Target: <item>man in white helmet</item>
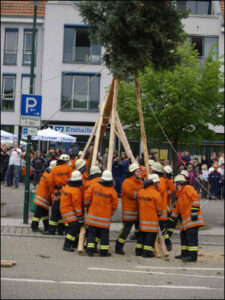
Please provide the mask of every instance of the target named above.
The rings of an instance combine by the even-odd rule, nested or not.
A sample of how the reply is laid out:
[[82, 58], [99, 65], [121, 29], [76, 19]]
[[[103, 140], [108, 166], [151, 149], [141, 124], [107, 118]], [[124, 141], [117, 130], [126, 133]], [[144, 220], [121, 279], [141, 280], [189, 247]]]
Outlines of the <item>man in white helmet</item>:
[[112, 175], [112, 171], [105, 170], [103, 173], [99, 182], [92, 186], [85, 194], [84, 203], [91, 203], [86, 218], [85, 224], [89, 225], [88, 229], [87, 246], [87, 252], [89, 256], [93, 256], [95, 250], [96, 244], [96, 237], [100, 237], [100, 247], [99, 256], [111, 256], [111, 253], [108, 252], [109, 248], [109, 231], [111, 219], [117, 208], [118, 204], [118, 196], [114, 188], [114, 184]]
[[83, 158], [82, 157], [83, 153], [83, 151], [79, 151], [77, 155], [78, 156], [73, 159], [71, 164], [73, 169], [77, 168], [75, 166], [77, 160], [80, 159], [81, 159], [81, 157], [85, 162], [86, 168], [88, 163], [88, 162], [86, 158]]
[[138, 163], [134, 163], [129, 166], [129, 171], [126, 178], [123, 183], [121, 188], [122, 192], [121, 201], [122, 199], [122, 215], [123, 227], [117, 239], [115, 247], [115, 253], [122, 255], [124, 255], [123, 247], [130, 232], [133, 225], [138, 222], [138, 211], [137, 194], [140, 189], [143, 188], [143, 182], [141, 176], [140, 168]]
[[81, 159], [78, 159], [75, 163], [75, 168], [79, 171], [81, 172], [83, 180], [83, 186], [88, 177], [88, 172], [86, 170], [86, 165], [85, 160]]
[[32, 219], [31, 227], [33, 232], [39, 231], [39, 221], [42, 220], [43, 222], [44, 227], [44, 231], [47, 232], [49, 225], [49, 207], [51, 203], [51, 193], [49, 187], [49, 180], [50, 172], [56, 165], [57, 161], [53, 160], [52, 162], [51, 160], [49, 167], [47, 168], [46, 169], [42, 175], [38, 185], [36, 191], [34, 199], [34, 204], [36, 204], [36, 207], [34, 215]]
[[163, 204], [163, 208], [162, 213], [159, 220], [160, 228], [162, 232], [163, 237], [165, 241], [166, 246], [168, 251], [171, 251], [172, 249], [172, 245], [167, 229], [167, 222], [168, 218], [167, 213], [167, 189], [166, 185], [165, 180], [163, 177], [163, 169], [162, 165], [158, 162], [154, 162], [152, 166], [152, 171], [153, 173], [158, 175], [160, 179], [160, 184], [159, 182], [158, 190], [160, 193], [162, 197]]
[[174, 200], [176, 196], [176, 191], [172, 176], [173, 175], [173, 171], [171, 167], [169, 166], [165, 166], [163, 169], [164, 173], [165, 174], [163, 174], [167, 189], [167, 205], [170, 206], [172, 197], [173, 197]]
[[82, 177], [80, 172], [76, 170], [72, 172], [71, 177], [68, 181], [64, 188], [62, 189], [62, 193], [60, 203], [60, 212], [62, 216], [63, 222], [68, 225], [67, 232], [63, 248], [64, 251], [73, 252], [76, 245], [75, 239], [78, 239], [78, 235], [81, 227], [84, 223], [82, 207]]
[[57, 162], [57, 164], [52, 170], [49, 177], [49, 183], [51, 191], [53, 195], [53, 201], [52, 205], [51, 218], [50, 217], [48, 232], [43, 234], [48, 234], [55, 235], [55, 233], [58, 226], [58, 233], [59, 235], [63, 235], [65, 226], [64, 226], [61, 215], [60, 210], [60, 201], [62, 188], [67, 184], [67, 181], [71, 176], [73, 170], [71, 166], [67, 165], [70, 159], [69, 155], [65, 154], [61, 154], [59, 159]]

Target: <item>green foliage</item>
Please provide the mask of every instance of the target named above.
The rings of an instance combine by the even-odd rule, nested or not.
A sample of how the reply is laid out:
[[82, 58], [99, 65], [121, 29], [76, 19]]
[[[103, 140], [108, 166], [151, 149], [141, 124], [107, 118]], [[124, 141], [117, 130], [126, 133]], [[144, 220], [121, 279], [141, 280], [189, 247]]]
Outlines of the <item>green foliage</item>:
[[[213, 131], [208, 129], [208, 123], [215, 125], [224, 125], [224, 96], [223, 83], [224, 73], [220, 72], [221, 65], [220, 58], [213, 60], [213, 49], [204, 63], [200, 63], [198, 57], [196, 50], [193, 50], [187, 42], [177, 49], [182, 58], [181, 65], [176, 65], [173, 71], [167, 70], [156, 71], [151, 67], [146, 68], [145, 73], [139, 75], [139, 79], [142, 97], [142, 105], [145, 123], [146, 134], [148, 138], [156, 138], [166, 142], [166, 139], [156, 120], [156, 117], [171, 142], [182, 143], [199, 143], [204, 139], [213, 139], [215, 135]], [[139, 121], [136, 100], [135, 87], [134, 82], [123, 81], [120, 85], [118, 103], [119, 114], [123, 124], [130, 125], [130, 131], [138, 135], [139, 131], [138, 127]]]
[[180, 57], [176, 50], [178, 44], [184, 40], [184, 33], [181, 19], [187, 16], [187, 13], [178, 12], [175, 7], [173, 1], [82, 1], [79, 5], [80, 13], [86, 23], [90, 25], [90, 38], [93, 43], [100, 43], [104, 48], [103, 61], [110, 70], [115, 78], [125, 79], [129, 76], [145, 71], [145, 67], [151, 64], [156, 69], [164, 68], [165, 69], [171, 69], [177, 61], [179, 63]]

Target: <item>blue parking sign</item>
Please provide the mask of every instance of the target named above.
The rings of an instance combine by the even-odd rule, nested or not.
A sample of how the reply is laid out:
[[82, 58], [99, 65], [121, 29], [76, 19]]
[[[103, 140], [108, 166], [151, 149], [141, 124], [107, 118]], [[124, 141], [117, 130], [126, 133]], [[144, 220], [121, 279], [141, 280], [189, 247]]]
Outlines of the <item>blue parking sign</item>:
[[42, 100], [42, 96], [38, 95], [22, 94], [21, 103], [21, 116], [30, 116], [41, 117], [41, 110]]

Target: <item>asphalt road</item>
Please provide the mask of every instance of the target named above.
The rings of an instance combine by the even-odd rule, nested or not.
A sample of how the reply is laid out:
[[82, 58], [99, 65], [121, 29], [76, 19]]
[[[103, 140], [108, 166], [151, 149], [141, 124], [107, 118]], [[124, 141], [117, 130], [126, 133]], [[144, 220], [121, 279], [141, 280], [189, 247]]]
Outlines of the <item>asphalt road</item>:
[[59, 239], [1, 236], [1, 259], [15, 260], [17, 265], [1, 269], [1, 299], [211, 299], [224, 299], [224, 248], [220, 246], [205, 246], [200, 249], [198, 262], [186, 264], [174, 259], [174, 255], [180, 253], [180, 246], [175, 244], [169, 258], [150, 258], [134, 257], [134, 251], [135, 243], [126, 243], [125, 248], [126, 256], [120, 256], [114, 253], [114, 243], [111, 244], [112, 257], [104, 258], [96, 256], [91, 258], [85, 254], [69, 253], [62, 250], [63, 240]]

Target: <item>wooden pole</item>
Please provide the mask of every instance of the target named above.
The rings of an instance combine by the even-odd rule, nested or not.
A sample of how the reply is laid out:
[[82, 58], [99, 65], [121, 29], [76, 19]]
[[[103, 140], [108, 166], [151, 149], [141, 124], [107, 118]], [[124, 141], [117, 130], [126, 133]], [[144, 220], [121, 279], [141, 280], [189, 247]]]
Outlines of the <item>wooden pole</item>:
[[141, 135], [141, 139], [143, 144], [144, 158], [146, 172], [147, 178], [149, 174], [148, 156], [147, 143], [147, 142], [145, 130], [144, 126], [144, 122], [142, 109], [140, 91], [138, 79], [136, 74], [134, 77], [135, 81], [136, 91], [137, 104], [138, 108], [140, 125]]
[[84, 151], [83, 149], [83, 153], [81, 157], [83, 159], [85, 157], [86, 153], [87, 152], [93, 138], [95, 134], [98, 124], [100, 117], [101, 116], [99, 116], [95, 124], [91, 134], [87, 143], [85, 146]]
[[132, 163], [136, 162], [135, 158], [134, 157], [128, 141], [127, 140], [126, 136], [121, 123], [119, 117], [117, 113], [116, 122], [117, 135], [121, 142], [128, 156], [128, 158], [130, 158]]
[[115, 79], [114, 87], [113, 100], [112, 107], [111, 120], [110, 133], [109, 146], [109, 150], [107, 164], [107, 170], [112, 171], [112, 165], [114, 148], [115, 136], [115, 131], [116, 113], [117, 102], [118, 96], [118, 92], [119, 84], [118, 79]]
[[103, 113], [105, 105], [105, 102], [104, 102], [100, 110], [100, 114], [98, 124], [97, 126], [95, 139], [93, 152], [92, 157], [92, 161], [91, 166], [97, 165], [96, 164], [97, 154], [98, 150], [99, 140], [101, 128], [103, 120]]

